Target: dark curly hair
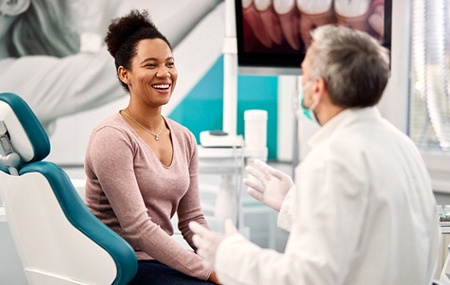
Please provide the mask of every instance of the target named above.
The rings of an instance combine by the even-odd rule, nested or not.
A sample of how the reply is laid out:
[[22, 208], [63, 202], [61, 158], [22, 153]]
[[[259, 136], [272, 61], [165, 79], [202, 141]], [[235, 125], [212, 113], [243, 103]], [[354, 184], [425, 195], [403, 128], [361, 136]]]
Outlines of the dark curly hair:
[[[105, 41], [108, 50], [115, 60], [116, 72], [119, 66], [123, 66], [126, 70], [131, 68], [131, 60], [136, 54], [136, 50], [138, 42], [144, 39], [160, 39], [165, 41], [171, 50], [173, 50], [169, 42], [163, 34], [159, 31], [150, 18], [147, 11], [132, 10], [130, 13], [122, 17], [114, 19], [109, 26]], [[127, 84], [126, 84], [119, 79], [120, 83], [125, 90], [129, 91]]]

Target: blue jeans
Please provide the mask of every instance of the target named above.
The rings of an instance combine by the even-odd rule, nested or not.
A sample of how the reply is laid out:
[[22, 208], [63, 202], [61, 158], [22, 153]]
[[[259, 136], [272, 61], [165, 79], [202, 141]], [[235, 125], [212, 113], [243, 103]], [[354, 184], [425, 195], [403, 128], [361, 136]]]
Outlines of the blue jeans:
[[170, 267], [165, 265], [160, 262], [155, 260], [149, 261], [138, 261], [138, 269], [136, 274], [132, 281], [128, 284], [131, 285], [195, 285], [201, 285], [214, 284], [213, 282], [201, 280], [184, 274]]

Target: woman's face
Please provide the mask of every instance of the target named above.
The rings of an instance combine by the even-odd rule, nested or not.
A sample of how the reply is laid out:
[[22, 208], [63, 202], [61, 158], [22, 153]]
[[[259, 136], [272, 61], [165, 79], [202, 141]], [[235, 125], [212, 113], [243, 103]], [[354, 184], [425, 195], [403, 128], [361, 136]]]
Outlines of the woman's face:
[[177, 81], [178, 73], [176, 69], [172, 52], [167, 43], [163, 40], [157, 38], [155, 39], [145, 39], [138, 42], [135, 56], [131, 59], [131, 69], [127, 71], [126, 75], [131, 96], [147, 105], [154, 107], [158, 107], [168, 103]]

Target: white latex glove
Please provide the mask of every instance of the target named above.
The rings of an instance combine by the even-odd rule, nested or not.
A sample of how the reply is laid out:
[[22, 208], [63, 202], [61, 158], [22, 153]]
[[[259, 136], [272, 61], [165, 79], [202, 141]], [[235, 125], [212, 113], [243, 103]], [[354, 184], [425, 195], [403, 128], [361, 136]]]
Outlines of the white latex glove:
[[232, 221], [230, 219], [226, 219], [224, 224], [225, 234], [221, 234], [214, 232], [198, 223], [194, 222], [189, 223], [189, 227], [194, 233], [193, 240], [194, 244], [197, 248], [197, 254], [203, 258], [205, 267], [212, 269], [214, 269], [214, 266], [216, 254], [218, 248], [223, 239], [227, 236], [238, 232]]
[[257, 167], [249, 166], [245, 168], [250, 176], [244, 179], [243, 183], [248, 186], [247, 192], [255, 199], [264, 203], [277, 211], [280, 211], [281, 206], [288, 191], [295, 186], [292, 178], [283, 172], [272, 167], [260, 160], [255, 160], [253, 164]]

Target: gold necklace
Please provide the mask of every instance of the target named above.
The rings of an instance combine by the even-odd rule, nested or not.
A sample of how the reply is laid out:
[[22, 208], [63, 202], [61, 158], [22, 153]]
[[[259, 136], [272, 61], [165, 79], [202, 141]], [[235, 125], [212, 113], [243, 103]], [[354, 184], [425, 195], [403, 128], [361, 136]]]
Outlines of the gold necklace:
[[161, 120], [161, 124], [159, 130], [156, 134], [152, 133], [151, 131], [141, 124], [130, 115], [126, 112], [124, 110], [120, 111], [122, 112], [127, 116], [139, 126], [143, 129], [149, 133], [154, 136], [156, 141], [159, 141], [159, 136], [162, 130], [163, 122], [163, 120]]

